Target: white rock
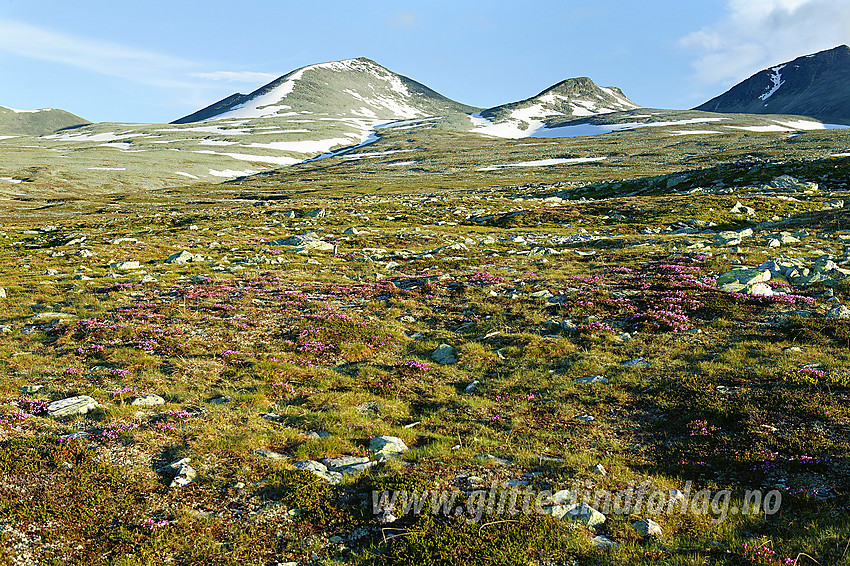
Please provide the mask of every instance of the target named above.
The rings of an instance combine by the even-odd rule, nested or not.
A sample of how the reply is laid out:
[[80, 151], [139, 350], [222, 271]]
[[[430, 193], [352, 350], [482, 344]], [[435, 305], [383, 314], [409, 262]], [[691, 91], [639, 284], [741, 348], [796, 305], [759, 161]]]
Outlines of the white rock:
[[99, 405], [94, 399], [88, 396], [82, 395], [52, 402], [48, 405], [47, 410], [48, 415], [54, 418], [58, 418], [86, 414], [98, 407]]
[[657, 523], [650, 519], [644, 519], [631, 524], [632, 528], [642, 536], [647, 537], [661, 535], [662, 531], [661, 527]]
[[109, 264], [109, 268], [120, 270], [134, 270], [142, 268], [140, 262], [136, 261], [123, 261], [121, 262], [113, 262]]
[[138, 406], [154, 406], [161, 405], [165, 404], [165, 400], [158, 395], [154, 394], [150, 394], [142, 397], [135, 398], [131, 403], [131, 405]]

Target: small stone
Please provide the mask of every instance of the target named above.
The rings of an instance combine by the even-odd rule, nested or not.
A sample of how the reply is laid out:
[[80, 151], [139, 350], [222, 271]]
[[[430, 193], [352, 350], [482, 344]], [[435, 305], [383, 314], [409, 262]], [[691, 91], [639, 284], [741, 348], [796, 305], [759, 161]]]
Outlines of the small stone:
[[134, 399], [131, 403], [131, 405], [138, 406], [154, 406], [161, 405], [165, 404], [165, 399], [155, 394], [150, 394], [145, 396]]
[[581, 415], [577, 415], [574, 419], [584, 422], [592, 422], [596, 418], [591, 415], [587, 414], [583, 414]]
[[169, 487], [184, 487], [192, 483], [197, 479], [198, 475], [195, 469], [189, 465], [191, 458], [184, 458], [170, 464], [169, 467], [176, 472], [176, 473]]
[[92, 411], [100, 405], [92, 398], [88, 396], [82, 395], [55, 401], [49, 404], [47, 409], [48, 415], [54, 418], [58, 418], [86, 414]]
[[507, 466], [511, 464], [510, 460], [489, 454], [480, 454], [475, 456], [475, 460], [485, 463], [498, 465]]
[[591, 541], [593, 547], [598, 548], [606, 548], [615, 549], [619, 548], [619, 543], [615, 542], [604, 535], [596, 535]]
[[0, 298], [7, 298], [7, 294], [5, 289], [1, 287], [0, 288]]
[[600, 463], [599, 463], [594, 466], [593, 465], [592, 471], [597, 474], [602, 476], [606, 476], [607, 475], [607, 471], [604, 466]]
[[171, 264], [183, 264], [194, 261], [197, 261], [195, 255], [185, 250], [180, 252], [173, 254], [166, 259], [164, 263]]
[[321, 463], [325, 465], [328, 470], [337, 471], [342, 471], [343, 468], [356, 465], [369, 464], [371, 460], [367, 457], [351, 456], [341, 456], [343, 457], [327, 458], [322, 460]]
[[109, 268], [120, 270], [134, 270], [142, 268], [140, 262], [136, 261], [122, 261], [120, 262], [113, 262], [109, 264]]
[[843, 305], [836, 305], [830, 309], [826, 315], [827, 318], [832, 319], [838, 319], [843, 320], [850, 319], [850, 308]]
[[803, 349], [799, 347], [795, 346], [791, 347], [789, 347], [784, 349], [785, 354], [786, 353], [802, 353]]
[[392, 436], [380, 436], [371, 439], [369, 449], [379, 460], [385, 458], [396, 456], [407, 451], [408, 447], [400, 438]]
[[632, 528], [642, 536], [647, 537], [661, 535], [662, 531], [661, 527], [657, 523], [650, 519], [644, 519], [631, 524]]
[[34, 394], [43, 389], [44, 385], [27, 385], [19, 388], [19, 395], [29, 395]]
[[232, 401], [232, 397], [228, 396], [222, 396], [210, 400], [209, 402], [212, 404], [224, 404], [228, 403]]
[[287, 459], [287, 456], [274, 451], [263, 449], [255, 449], [252, 454], [265, 458], [273, 460], [283, 460]]
[[593, 376], [588, 376], [575, 379], [574, 382], [577, 384], [588, 384], [597, 383], [606, 384], [610, 381], [607, 378], [601, 375], [595, 375]]
[[549, 514], [558, 519], [566, 519], [580, 522], [590, 527], [594, 527], [603, 524], [606, 520], [606, 516], [594, 508], [582, 503], [572, 503], [570, 504], [560, 505], [556, 504], [549, 507], [545, 507], [544, 511]]
[[51, 312], [46, 312], [42, 313], [39, 313], [31, 317], [31, 320], [38, 321], [44, 321], [66, 320], [76, 318], [76, 315], [71, 314], [67, 313]]
[[317, 461], [311, 460], [296, 461], [293, 465], [296, 469], [314, 472], [328, 472], [328, 468], [323, 464]]
[[371, 401], [362, 404], [357, 407], [357, 412], [360, 414], [375, 414], [380, 412], [381, 408], [380, 404], [375, 401]]
[[437, 363], [443, 365], [447, 365], [456, 363], [456, 353], [454, 348], [447, 344], [441, 344], [432, 354], [431, 358]]
[[643, 358], [634, 359], [622, 362], [622, 367], [648, 367], [651, 365]]
[[737, 202], [735, 206], [729, 211], [734, 214], [750, 215], [755, 214], [755, 210], [752, 208], [746, 206], [739, 202]]
[[480, 384], [481, 383], [477, 380], [476, 380], [467, 385], [467, 386], [464, 391], [467, 393], [470, 393], [474, 391]]

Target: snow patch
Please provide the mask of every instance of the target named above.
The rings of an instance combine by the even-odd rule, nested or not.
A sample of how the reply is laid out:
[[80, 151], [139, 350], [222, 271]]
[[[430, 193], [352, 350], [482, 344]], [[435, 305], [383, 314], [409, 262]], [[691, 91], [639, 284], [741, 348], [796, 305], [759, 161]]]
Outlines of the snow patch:
[[179, 175], [193, 179], [198, 179], [200, 178], [196, 176], [185, 172], [176, 171], [175, 174]]
[[268, 163], [280, 165], [290, 165], [301, 162], [300, 160], [284, 156], [266, 156], [250, 154], [232, 153], [220, 153], [209, 150], [196, 150], [192, 153], [217, 155], [230, 157], [234, 159], [245, 161], [261, 163]]
[[55, 134], [42, 137], [45, 139], [53, 139], [57, 141], [71, 141], [78, 142], [82, 141], [99, 142], [109, 142], [147, 135], [143, 133], [126, 133], [118, 134], [114, 132], [107, 132], [96, 134], [72, 134], [68, 133], [64, 134]]
[[220, 171], [212, 169], [209, 169], [209, 174], [218, 177], [238, 177], [247, 176], [259, 173], [259, 171], [249, 170], [240, 171], [236, 170], [227, 169]]
[[[281, 151], [288, 151], [307, 154], [314, 153], [324, 153], [329, 151], [333, 148], [342, 145], [352, 145], [352, 139], [348, 138], [331, 138], [333, 139], [315, 140], [287, 141], [280, 141], [265, 143], [259, 143], [243, 144], [243, 147], [271, 149]], [[351, 135], [355, 136], [360, 137], [356, 134]]]
[[493, 171], [508, 167], [526, 167], [549, 166], [563, 164], [570, 164], [591, 162], [604, 160], [608, 158], [604, 156], [601, 157], [567, 158], [554, 158], [506, 164], [493, 165], [486, 167], [476, 169], [476, 171]]
[[21, 181], [23, 180], [16, 179], [9, 177], [0, 177], [0, 180], [15, 184], [23, 182]]
[[127, 168], [115, 167], [89, 167], [86, 169], [90, 170], [109, 171], [125, 171], [126, 169]]
[[768, 88], [767, 92], [758, 97], [760, 100], [765, 101], [771, 97], [784, 83], [781, 79], [781, 69], [787, 66], [783, 64], [776, 67], [770, 69], [772, 72], [770, 79], [772, 84]]

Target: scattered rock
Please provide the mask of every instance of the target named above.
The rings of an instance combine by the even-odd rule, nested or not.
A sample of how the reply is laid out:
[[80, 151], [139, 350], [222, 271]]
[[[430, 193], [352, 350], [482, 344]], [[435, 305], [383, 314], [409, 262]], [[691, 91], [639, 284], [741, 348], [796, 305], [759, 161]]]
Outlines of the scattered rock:
[[595, 527], [603, 524], [606, 520], [605, 515], [593, 508], [583, 503], [572, 503], [568, 504], [557, 504], [543, 508], [547, 514], [559, 519], [571, 520], [580, 522], [590, 527]]
[[19, 394], [23, 396], [24, 395], [30, 395], [34, 394], [43, 389], [44, 385], [27, 385], [19, 388]]
[[109, 264], [109, 268], [120, 270], [134, 270], [142, 268], [140, 262], [136, 261], [122, 261], [120, 262], [113, 262]]
[[288, 457], [284, 455], [277, 452], [265, 449], [255, 449], [252, 454], [265, 458], [278, 461], [288, 459]]
[[836, 305], [830, 309], [826, 315], [827, 318], [834, 319], [839, 319], [843, 320], [850, 319], [850, 308], [843, 305]]
[[609, 382], [608, 378], [601, 375], [595, 375], [593, 376], [588, 376], [575, 379], [574, 382], [577, 384], [588, 384], [597, 383], [606, 384]]
[[657, 523], [650, 519], [644, 519], [631, 524], [632, 528], [639, 534], [644, 537], [657, 536], [662, 534], [662, 529]]
[[619, 548], [619, 543], [615, 542], [604, 535], [597, 535], [591, 539], [591, 544], [596, 548], [606, 548], [615, 549]]
[[648, 361], [643, 358], [634, 359], [622, 362], [622, 367], [649, 367], [650, 365]]
[[81, 395], [52, 402], [48, 405], [47, 410], [48, 415], [54, 418], [59, 418], [71, 416], [87, 414], [95, 409], [99, 406], [98, 402], [89, 396]]
[[742, 293], [750, 295], [769, 296], [773, 295], [773, 289], [765, 283], [771, 279], [772, 275], [771, 270], [758, 268], [759, 269], [736, 269], [723, 274], [716, 279], [717, 285], [722, 291], [730, 293]]
[[475, 460], [481, 462], [491, 464], [506, 466], [511, 465], [511, 461], [507, 459], [489, 454], [480, 454], [475, 456]]
[[755, 214], [755, 210], [753, 208], [745, 206], [741, 202], [737, 202], [735, 206], [729, 211], [734, 214], [750, 215]]
[[131, 403], [131, 405], [138, 406], [154, 406], [161, 405], [165, 404], [165, 400], [161, 396], [154, 394], [150, 394], [142, 397], [135, 398]]
[[7, 298], [7, 294], [5, 289], [1, 287], [0, 288], [0, 298]]
[[407, 451], [408, 448], [401, 438], [390, 436], [380, 436], [371, 439], [369, 448], [370, 452], [376, 456], [376, 459], [380, 460], [396, 456]]
[[184, 487], [192, 483], [197, 479], [198, 475], [195, 469], [189, 465], [191, 458], [184, 458], [171, 463], [168, 467], [175, 472], [173, 479], [170, 485], [171, 488], [180, 487]]
[[449, 345], [444, 343], [439, 345], [437, 349], [432, 354], [432, 359], [437, 363], [443, 365], [447, 365], [456, 363], [456, 353], [454, 348]]
[[376, 414], [380, 412], [381, 408], [380, 404], [375, 401], [371, 401], [362, 404], [357, 407], [357, 412], [360, 414]]
[[297, 469], [311, 472], [316, 476], [334, 485], [338, 484], [342, 481], [343, 477], [342, 473], [328, 470], [324, 464], [313, 460], [304, 460], [293, 463], [293, 466]]
[[591, 422], [596, 419], [592, 415], [586, 414], [576, 415], [575, 419], [584, 422]]
[[171, 255], [165, 260], [165, 263], [170, 264], [184, 264], [189, 262], [200, 261], [196, 255], [184, 250], [185, 251], [178, 252]]
[[592, 471], [597, 474], [602, 476], [606, 476], [607, 475], [607, 471], [604, 466], [600, 463], [599, 463], [594, 466], [593, 465]]
[[214, 398], [209, 401], [212, 404], [224, 404], [228, 403], [232, 401], [232, 397], [228, 396], [222, 396], [220, 397]]
[[77, 316], [72, 314], [67, 313], [51, 312], [45, 312], [43, 313], [39, 313], [31, 317], [31, 320], [45, 322], [49, 321], [73, 319]]

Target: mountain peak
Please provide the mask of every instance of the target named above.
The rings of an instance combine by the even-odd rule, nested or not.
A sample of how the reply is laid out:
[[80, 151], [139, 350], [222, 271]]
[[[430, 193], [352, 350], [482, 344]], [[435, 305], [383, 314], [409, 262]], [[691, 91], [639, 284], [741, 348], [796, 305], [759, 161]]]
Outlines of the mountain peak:
[[841, 123], [850, 123], [850, 55], [850, 46], [840, 45], [833, 48], [804, 56], [760, 71], [718, 96], [694, 109], [713, 112], [767, 114], [789, 114], [809, 116], [826, 122]]
[[247, 95], [236, 93], [199, 111], [175, 121], [176, 124], [228, 118], [269, 118], [295, 115], [300, 113], [328, 114], [378, 120], [399, 120], [472, 111], [477, 109], [453, 101], [417, 82], [389, 70], [367, 57], [356, 58], [310, 65], [300, 68], [278, 78]]
[[539, 123], [551, 117], [557, 117], [560, 121], [574, 117], [581, 117], [636, 109], [640, 107], [627, 98], [618, 87], [600, 87], [587, 77], [577, 77], [564, 80], [527, 99], [487, 109], [481, 113], [482, 117], [496, 123], [508, 121], [515, 121], [520, 129], [530, 127], [535, 122]]

